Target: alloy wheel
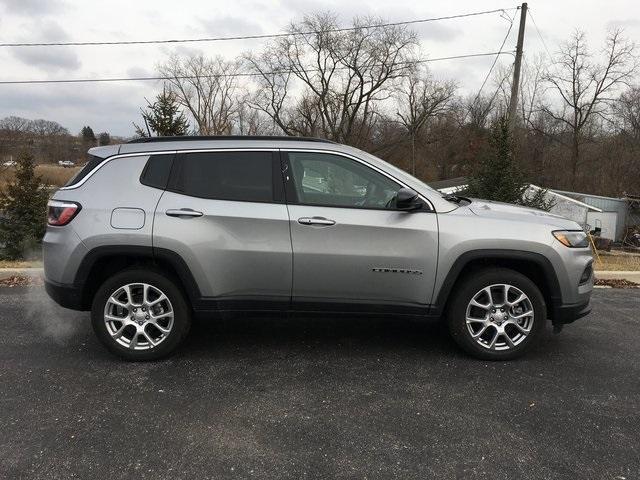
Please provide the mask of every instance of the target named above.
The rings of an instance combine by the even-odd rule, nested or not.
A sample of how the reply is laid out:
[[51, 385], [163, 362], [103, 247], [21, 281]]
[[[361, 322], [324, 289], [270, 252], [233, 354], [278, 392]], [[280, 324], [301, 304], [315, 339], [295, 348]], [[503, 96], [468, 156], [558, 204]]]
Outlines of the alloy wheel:
[[109, 296], [104, 309], [104, 321], [108, 332], [114, 341], [126, 348], [133, 350], [148, 350], [156, 347], [167, 339], [172, 330], [174, 322], [174, 309], [168, 297], [158, 288], [146, 283], [131, 283], [120, 287]]
[[524, 341], [532, 331], [535, 315], [531, 300], [523, 291], [512, 285], [506, 284], [493, 284], [482, 289], [473, 296], [466, 309], [466, 324], [468, 332], [476, 343], [489, 350], [502, 351], [513, 349]]

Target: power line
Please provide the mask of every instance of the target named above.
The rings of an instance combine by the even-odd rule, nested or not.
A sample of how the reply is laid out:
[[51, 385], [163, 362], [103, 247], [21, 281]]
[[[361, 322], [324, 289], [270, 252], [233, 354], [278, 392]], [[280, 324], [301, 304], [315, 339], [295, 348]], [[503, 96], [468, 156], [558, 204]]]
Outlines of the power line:
[[[503, 51], [504, 47], [512, 29], [514, 21], [515, 16], [514, 18], [509, 18], [510, 23], [506, 34], [502, 41], [499, 49], [490, 68], [485, 77], [483, 82], [474, 99], [471, 104], [471, 108], [473, 108], [478, 100], [497, 63], [499, 56], [504, 53]], [[504, 79], [497, 88], [499, 89]], [[492, 97], [495, 98], [495, 95]]]
[[553, 60], [553, 56], [550, 52], [538, 26], [534, 18], [533, 17], [530, 7], [527, 11], [527, 12], [533, 23], [537, 33], [549, 58], [551, 60]]
[[0, 43], [0, 47], [31, 47], [54, 46], [92, 46], [125, 45], [161, 44], [172, 43], [209, 42], [244, 40], [278, 38], [292, 36], [302, 36], [320, 33], [334, 33], [358, 30], [362, 29], [409, 25], [477, 16], [495, 13], [503, 13], [507, 11], [517, 9], [517, 7], [511, 7], [513, 8], [488, 10], [455, 15], [437, 17], [405, 21], [376, 24], [352, 27], [339, 28], [322, 31], [311, 31], [288, 33], [248, 35], [244, 36], [212, 37], [185, 39], [147, 40], [127, 41], [107, 41], [85, 42], [38, 42], [30, 43], [26, 42], [18, 43]]
[[[448, 141], [446, 146], [450, 146], [457, 137], [458, 132], [462, 130], [464, 124], [479, 98], [483, 89], [495, 66], [500, 55], [505, 54], [510, 54], [513, 52], [504, 52], [503, 49], [509, 36], [511, 30], [515, 19], [515, 14], [514, 18], [508, 17], [510, 24], [506, 34], [500, 46], [499, 51], [494, 53], [496, 56], [480, 88], [465, 113], [462, 122], [458, 124]], [[503, 83], [508, 75], [507, 75], [500, 82], [491, 98], [489, 105], [492, 105]]]
[[[0, 81], [0, 85], [35, 84], [48, 84], [81, 83], [116, 82], [139, 81], [151, 81], [166, 80], [170, 77], [157, 76], [150, 76], [148, 77], [123, 77], [101, 78], [62, 79], [42, 80], [10, 80]], [[499, 51], [495, 52], [477, 53], [426, 59], [410, 62], [401, 62], [388, 65], [390, 66], [407, 65], [434, 62], [439, 61], [488, 56], [508, 54], [512, 54], [512, 52]], [[195, 78], [228, 77], [250, 77], [294, 73], [294, 70], [280, 70], [268, 72], [251, 72], [220, 74], [216, 75], [188, 76], [183, 76], [171, 77], [173, 79], [191, 79]], [[320, 71], [316, 69], [302, 71], [310, 73]], [[341, 67], [337, 69], [346, 69], [349, 67]]]

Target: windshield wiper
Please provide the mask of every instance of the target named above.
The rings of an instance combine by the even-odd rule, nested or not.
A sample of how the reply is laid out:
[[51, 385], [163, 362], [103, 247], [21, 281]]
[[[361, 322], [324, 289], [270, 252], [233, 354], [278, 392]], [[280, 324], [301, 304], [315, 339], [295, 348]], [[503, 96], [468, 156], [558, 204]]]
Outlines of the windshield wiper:
[[465, 197], [460, 196], [452, 194], [448, 194], [450, 195], [444, 195], [443, 198], [448, 201], [454, 202], [455, 203], [459, 203], [463, 201], [465, 201], [471, 203], [471, 200]]

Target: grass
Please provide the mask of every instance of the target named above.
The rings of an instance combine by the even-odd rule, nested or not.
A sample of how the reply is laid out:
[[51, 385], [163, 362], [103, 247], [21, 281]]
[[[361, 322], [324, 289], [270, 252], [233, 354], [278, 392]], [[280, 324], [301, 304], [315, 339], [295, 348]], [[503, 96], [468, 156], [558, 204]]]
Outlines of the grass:
[[611, 252], [598, 252], [600, 256], [600, 261], [596, 258], [594, 262], [594, 269], [597, 271], [640, 271], [640, 254], [636, 253], [620, 252], [613, 251]]
[[25, 268], [41, 268], [43, 265], [41, 260], [35, 260], [31, 261], [25, 260], [14, 261], [6, 260], [0, 260], [0, 268], [10, 268], [14, 269]]
[[[66, 168], [53, 164], [41, 164], [35, 166], [36, 175], [41, 176], [44, 184], [58, 187], [62, 186], [74, 175], [79, 171], [81, 167]], [[2, 188], [14, 179], [15, 169], [13, 168], [0, 167], [0, 188]]]
[[41, 176], [45, 185], [63, 186], [73, 176], [82, 168], [80, 167], [67, 168], [49, 164], [44, 164], [36, 166], [36, 174]]

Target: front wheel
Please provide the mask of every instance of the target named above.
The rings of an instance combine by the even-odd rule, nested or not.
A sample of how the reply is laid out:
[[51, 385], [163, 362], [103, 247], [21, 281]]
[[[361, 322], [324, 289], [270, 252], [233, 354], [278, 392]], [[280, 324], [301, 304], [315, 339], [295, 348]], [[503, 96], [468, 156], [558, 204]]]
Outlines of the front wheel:
[[449, 331], [456, 342], [463, 350], [478, 358], [488, 360], [503, 360], [512, 359], [520, 356], [540, 339], [544, 333], [546, 320], [546, 306], [541, 292], [529, 278], [517, 272], [502, 268], [493, 268], [479, 272], [457, 284], [449, 305], [448, 320]]
[[95, 295], [92, 307], [92, 326], [100, 341], [113, 353], [128, 360], [154, 360], [167, 356], [175, 350], [187, 335], [191, 321], [190, 311], [180, 290], [172, 281], [162, 274], [155, 271], [138, 269], [131, 269], [119, 273], [105, 281]]

